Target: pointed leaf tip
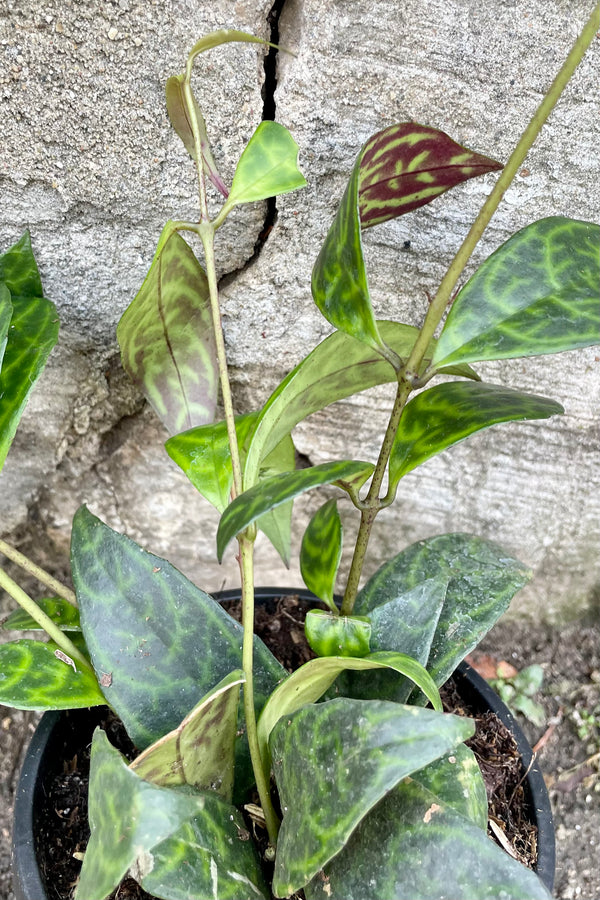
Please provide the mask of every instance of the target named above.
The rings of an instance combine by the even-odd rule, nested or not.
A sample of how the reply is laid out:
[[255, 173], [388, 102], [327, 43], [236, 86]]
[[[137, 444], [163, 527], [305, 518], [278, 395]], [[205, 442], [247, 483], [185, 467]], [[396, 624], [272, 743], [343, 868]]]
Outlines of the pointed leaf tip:
[[414, 210], [430, 202], [442, 193], [471, 178], [503, 168], [502, 164], [486, 156], [472, 151], [456, 142], [444, 132], [437, 129], [411, 122], [392, 125], [373, 135], [364, 146], [360, 165], [359, 188], [359, 205], [361, 225], [365, 228], [381, 223]]

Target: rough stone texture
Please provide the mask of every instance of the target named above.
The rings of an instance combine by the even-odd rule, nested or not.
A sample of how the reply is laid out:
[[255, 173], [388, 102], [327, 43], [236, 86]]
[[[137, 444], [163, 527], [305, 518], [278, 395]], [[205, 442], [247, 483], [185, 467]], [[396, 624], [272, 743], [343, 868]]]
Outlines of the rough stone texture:
[[[266, 34], [270, 2], [142, 2], [9, 0], [0, 12], [0, 45], [5, 62], [0, 73], [4, 150], [0, 173], [0, 247], [6, 247], [30, 226], [48, 297], [57, 303], [63, 325], [60, 344], [33, 398], [0, 481], [0, 529], [42, 556], [37, 534], [46, 533], [64, 565], [71, 515], [83, 500], [110, 524], [166, 555], [207, 589], [236, 583], [233, 556], [222, 569], [214, 563], [213, 515], [161, 449], [165, 433], [121, 374], [114, 335], [117, 320], [141, 283], [165, 219], [195, 215], [193, 170], [176, 136], [169, 131], [161, 95], [166, 76], [179, 70], [194, 39], [221, 24]], [[220, 273], [235, 272], [223, 285], [223, 314], [239, 410], [257, 407], [286, 372], [330, 330], [313, 306], [308, 285], [311, 267], [361, 143], [374, 131], [394, 121], [412, 119], [442, 128], [474, 149], [504, 160], [566, 55], [591, 4], [572, 0], [494, 0], [402, 0], [285, 0], [280, 22], [281, 42], [297, 55], [279, 55], [276, 117], [295, 133], [309, 187], [278, 200], [278, 219], [257, 261], [245, 268], [264, 220], [264, 206], [236, 211], [219, 235]], [[544, 618], [574, 613], [600, 587], [600, 466], [600, 351], [594, 348], [553, 358], [482, 365], [483, 377], [555, 397], [568, 412], [561, 420], [495, 428], [425, 464], [403, 482], [396, 508], [383, 515], [375, 531], [370, 568], [414, 539], [445, 530], [472, 530], [500, 542], [534, 568], [537, 577], [514, 609]], [[600, 207], [599, 56], [597, 43], [582, 65], [475, 254], [470, 270], [519, 227], [554, 212], [593, 221]], [[470, 183], [405, 218], [370, 231], [366, 238], [373, 300], [379, 316], [420, 323], [427, 301], [494, 179], [490, 176]], [[227, 48], [205, 58], [198, 90], [226, 173], [261, 116], [262, 61], [251, 47]], [[314, 463], [341, 456], [374, 457], [389, 405], [389, 390], [374, 390], [316, 416], [297, 430], [297, 447]], [[258, 549], [258, 579], [263, 583], [301, 583], [297, 566], [288, 575], [265, 542]], [[320, 500], [311, 495], [300, 502], [298, 536]]]

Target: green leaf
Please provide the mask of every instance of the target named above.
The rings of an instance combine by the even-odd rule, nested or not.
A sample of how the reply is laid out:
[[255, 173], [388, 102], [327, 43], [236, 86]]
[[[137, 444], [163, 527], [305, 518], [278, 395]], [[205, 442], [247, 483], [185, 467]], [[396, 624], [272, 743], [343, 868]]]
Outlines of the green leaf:
[[[273, 508], [258, 519], [257, 523], [258, 527], [268, 538], [276, 549], [285, 565], [289, 568], [291, 551], [291, 532], [293, 500]], [[260, 481], [266, 480], [276, 475], [295, 471], [295, 448], [291, 436], [287, 435], [268, 456], [264, 461], [259, 474]]]
[[[222, 513], [230, 501], [230, 495], [233, 482], [233, 475], [226, 423], [224, 420], [217, 423], [197, 427], [176, 435], [167, 440], [165, 447], [169, 455], [181, 468], [197, 490]], [[239, 450], [242, 455], [244, 444], [256, 420], [258, 414], [255, 412], [235, 417], [235, 424]]]
[[[32, 388], [43, 370], [49, 355], [57, 341], [59, 328], [57, 312], [53, 303], [43, 297], [39, 274], [31, 248], [29, 234], [25, 233], [21, 239], [0, 257], [0, 282], [4, 285], [1, 317], [0, 348], [7, 336], [2, 359], [2, 367], [0, 373], [0, 470], [3, 465]], [[9, 307], [9, 303], [13, 308], [8, 332], [3, 331]], [[7, 298], [6, 289], [11, 293]]]
[[312, 294], [315, 303], [323, 315], [335, 328], [354, 337], [379, 353], [386, 354], [386, 346], [379, 332], [372, 308], [362, 247], [361, 231], [358, 207], [358, 189], [362, 150], [355, 164], [334, 220], [323, 243], [312, 272]]
[[24, 639], [0, 645], [0, 703], [21, 709], [44, 710], [81, 708], [105, 704], [105, 699], [92, 672], [78, 663], [67, 662], [55, 654], [61, 652], [55, 643]]
[[258, 721], [258, 739], [263, 761], [268, 762], [269, 758], [268, 740], [274, 727], [281, 717], [293, 713], [306, 704], [314, 703], [322, 697], [341, 672], [348, 670], [361, 671], [384, 669], [391, 669], [411, 679], [438, 712], [442, 709], [439, 694], [431, 678], [423, 667], [412, 658], [401, 653], [391, 652], [378, 652], [362, 658], [326, 656], [311, 660], [295, 671], [275, 689], [269, 698]]
[[269, 478], [235, 498], [222, 515], [217, 533], [217, 554], [220, 562], [230, 540], [267, 512], [305, 492], [321, 485], [333, 483], [345, 489], [349, 486], [359, 489], [373, 471], [373, 465], [365, 462], [343, 460], [319, 465], [293, 472], [274, 476]]
[[563, 407], [554, 401], [546, 398], [513, 390], [499, 385], [468, 382], [450, 382], [437, 385], [420, 393], [408, 403], [403, 413], [390, 455], [389, 472], [390, 483], [394, 488], [403, 476], [430, 458], [478, 431], [502, 422], [548, 418], [553, 415], [565, 413]]
[[341, 698], [305, 707], [279, 721], [272, 734], [270, 744], [283, 815], [277, 846], [273, 890], [276, 896], [287, 897], [303, 886], [342, 849], [361, 820], [399, 781], [446, 753], [474, 732], [474, 724], [471, 720], [384, 701], [360, 701]]
[[411, 775], [412, 779], [444, 803], [450, 806], [485, 832], [487, 828], [488, 818], [488, 805], [486, 789], [482, 774], [473, 751], [463, 743], [459, 743], [449, 754], [445, 755]]
[[138, 293], [123, 315], [117, 327], [117, 336], [125, 369], [171, 433], [212, 421], [216, 406], [218, 383], [215, 340], [210, 309], [209, 289], [206, 275], [189, 246], [174, 230], [170, 222], [164, 229], [150, 269]]
[[256, 898], [270, 900], [270, 892], [265, 882], [256, 846], [250, 836], [243, 818], [238, 809], [206, 794], [206, 807], [204, 816], [195, 818], [181, 826], [175, 835], [152, 848], [153, 867], [151, 872], [139, 878], [143, 888], [153, 896], [171, 900], [207, 900], [216, 897], [220, 900], [250, 900]]
[[[396, 374], [388, 362], [372, 349], [342, 332], [335, 332], [329, 336], [295, 367], [273, 393], [261, 411], [248, 448], [248, 454], [244, 470], [244, 483], [246, 490], [256, 484], [261, 461], [285, 435], [290, 433], [295, 426], [309, 415], [333, 403], [378, 384], [396, 382]], [[402, 359], [407, 359], [418, 335], [418, 328], [389, 321], [378, 321], [379, 330], [387, 345]], [[467, 377], [479, 378], [468, 366], [446, 372]], [[428, 365], [436, 342], [432, 342], [423, 363], [423, 371]]]
[[[34, 602], [64, 631], [77, 632], [81, 630], [79, 619], [79, 612], [75, 606], [62, 598], [54, 597], [38, 599]], [[2, 623], [2, 627], [6, 630], [40, 630], [38, 623], [23, 610], [19, 607], [12, 612]]]
[[38, 298], [43, 297], [43, 290], [38, 268], [32, 251], [30, 234], [26, 231], [18, 241], [4, 253], [0, 255], [0, 282], [4, 284], [11, 293], [21, 297]]
[[[232, 671], [241, 667], [242, 628], [207, 594], [194, 585], [165, 560], [147, 552], [124, 535], [119, 535], [82, 507], [74, 517], [71, 548], [72, 572], [79, 605], [82, 627], [96, 672], [111, 682], [104, 689], [107, 701], [121, 717], [134, 743], [142, 749], [176, 728], [201, 697]], [[259, 639], [255, 636], [255, 700], [259, 711], [274, 687], [287, 674]]]
[[0, 371], [8, 338], [8, 330], [13, 313], [13, 308], [11, 300], [11, 295], [9, 290], [4, 283], [0, 282]]
[[[89, 815], [91, 834], [75, 896], [79, 900], [104, 900], [128, 871], [148, 890], [168, 879], [170, 883], [157, 890], [157, 897], [192, 900], [216, 896], [237, 900], [249, 897], [248, 880], [263, 884], [253, 843], [244, 839], [246, 833], [242, 818], [234, 807], [220, 799], [214, 792], [190, 793], [156, 786], [138, 777], [128, 766], [121, 754], [111, 746], [104, 732], [97, 728], [92, 745], [89, 793]], [[251, 896], [266, 897], [256, 886]], [[192, 879], [185, 894], [183, 884]]]
[[337, 615], [337, 608], [334, 601], [334, 590], [336, 577], [341, 559], [343, 534], [342, 524], [337, 507], [337, 501], [333, 499], [322, 505], [311, 519], [303, 536], [300, 553], [300, 567], [302, 576], [307, 588], [328, 605]]
[[[370, 610], [367, 617], [371, 627], [370, 645], [372, 653], [392, 649], [406, 654], [425, 666], [428, 662], [431, 646], [446, 597], [448, 585], [448, 574], [422, 581], [410, 590]], [[342, 696], [348, 696], [358, 699], [385, 699], [403, 703], [407, 701], [413, 689], [413, 682], [403, 675], [386, 670], [379, 670], [368, 673], [346, 671], [336, 680], [336, 688]]]
[[177, 728], [150, 746], [131, 763], [131, 768], [140, 777], [155, 784], [166, 786], [188, 784], [199, 790], [213, 790], [230, 802], [233, 794], [235, 738], [237, 727], [240, 685], [246, 681], [241, 670], [236, 670], [221, 680], [217, 686], [204, 697]]
[[[471, 535], [457, 533], [438, 536], [415, 543], [380, 567], [357, 596], [354, 613], [369, 616], [375, 608], [411, 590], [430, 579], [448, 584], [443, 605], [429, 649], [426, 666], [437, 685], [443, 684], [463, 658], [473, 649], [506, 609], [515, 593], [530, 580], [531, 571], [497, 545]], [[390, 632], [386, 649], [407, 653], [402, 633]]]
[[600, 225], [561, 217], [551, 217], [537, 221], [516, 233], [484, 262], [458, 294], [448, 316], [433, 357], [435, 367], [455, 362], [466, 362], [548, 354], [600, 343]]
[[370, 645], [371, 625], [367, 617], [343, 616], [329, 612], [318, 609], [307, 612], [305, 620], [305, 635], [310, 647], [318, 656], [357, 657], [364, 657], [370, 652]]
[[[185, 74], [168, 77], [166, 84], [166, 100], [167, 110], [170, 121], [192, 159], [196, 160], [197, 156], [191, 122], [183, 88]], [[202, 112], [194, 97], [193, 102], [200, 138], [202, 162], [204, 170], [217, 190], [226, 198], [229, 192], [218, 171], [208, 140], [206, 125]]]
[[306, 180], [297, 167], [298, 146], [287, 129], [274, 121], [265, 120], [259, 124], [243, 152], [238, 163], [234, 176], [230, 193], [224, 209], [232, 207], [237, 204], [257, 201], [294, 190], [306, 186]]
[[430, 202], [442, 193], [471, 178], [503, 168], [501, 163], [474, 152], [457, 143], [441, 130], [411, 122], [392, 125], [373, 135], [364, 146], [360, 163], [359, 184], [359, 206], [362, 228], [378, 224], [414, 210]]
[[306, 900], [321, 900], [325, 895], [331, 900], [425, 900], [499, 900], [551, 900], [551, 896], [536, 874], [518, 863], [490, 840], [482, 829], [442, 802], [414, 780], [408, 779], [390, 792], [358, 826], [343, 849], [305, 889]]

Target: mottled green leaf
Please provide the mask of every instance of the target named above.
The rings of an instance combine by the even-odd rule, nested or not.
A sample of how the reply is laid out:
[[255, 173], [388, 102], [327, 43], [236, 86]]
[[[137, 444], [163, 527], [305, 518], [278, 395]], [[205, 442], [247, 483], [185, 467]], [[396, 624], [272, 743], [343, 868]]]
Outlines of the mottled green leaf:
[[[207, 594], [194, 585], [165, 560], [147, 552], [125, 536], [114, 532], [82, 506], [73, 521], [71, 552], [73, 579], [78, 599], [82, 627], [94, 666], [104, 687], [106, 699], [122, 718], [133, 741], [141, 750], [177, 727], [202, 696], [230, 672], [241, 667], [242, 628]], [[274, 686], [287, 674], [259, 639], [255, 636], [255, 699], [259, 711]]]
[[214, 790], [225, 799], [231, 802], [233, 792], [235, 739], [237, 727], [240, 685], [245, 682], [242, 670], [236, 670], [225, 678], [201, 700], [177, 728], [150, 746], [132, 762], [131, 768], [140, 777], [155, 784], [166, 786], [188, 784], [199, 790]]
[[[0, 283], [4, 286], [2, 319], [6, 320], [9, 302], [12, 307], [11, 319], [8, 328], [0, 373], [0, 470], [3, 465], [31, 390], [44, 368], [48, 357], [57, 340], [59, 327], [57, 312], [53, 303], [43, 297], [39, 274], [31, 248], [29, 234], [25, 233], [20, 240], [0, 257]], [[0, 329], [0, 347], [4, 342], [3, 333]], [[11, 292], [9, 299], [5, 291]]]
[[[258, 527], [268, 538], [276, 549], [285, 565], [289, 568], [291, 552], [291, 533], [293, 500], [273, 508], [259, 518], [257, 522]], [[262, 464], [259, 475], [260, 481], [267, 480], [273, 476], [295, 471], [295, 448], [291, 436], [287, 435], [268, 456]]]
[[391, 669], [411, 679], [438, 712], [442, 710], [439, 694], [431, 678], [423, 667], [411, 657], [395, 652], [378, 652], [362, 658], [326, 656], [311, 660], [295, 671], [275, 689], [265, 705], [258, 722], [258, 737], [263, 761], [269, 761], [268, 743], [270, 734], [280, 718], [294, 712], [303, 706], [318, 701], [333, 683], [340, 673], [347, 670], [360, 671]]
[[386, 346], [377, 326], [372, 307], [363, 253], [358, 205], [358, 188], [362, 150], [355, 164], [334, 220], [323, 243], [312, 272], [312, 294], [315, 303], [326, 319], [337, 329], [350, 335], [379, 353], [386, 354]]
[[478, 825], [472, 823], [411, 778], [392, 790], [358, 826], [343, 849], [305, 889], [307, 900], [414, 900], [499, 900], [551, 900], [551, 896], [535, 873], [518, 863], [494, 843]]
[[0, 645], [0, 703], [22, 709], [44, 710], [81, 708], [105, 704], [105, 699], [91, 670], [78, 662], [65, 661], [64, 656], [55, 643], [24, 639]]
[[365, 228], [389, 220], [425, 205], [449, 189], [471, 178], [503, 168], [501, 163], [474, 152], [456, 142], [440, 130], [412, 122], [392, 125], [373, 135], [363, 147], [359, 175], [359, 206], [361, 226]]
[[367, 617], [345, 616], [318, 609], [307, 612], [305, 620], [305, 636], [310, 647], [318, 656], [357, 657], [364, 657], [370, 652], [370, 645], [371, 625]]
[[486, 832], [488, 817], [488, 803], [485, 783], [473, 751], [463, 743], [459, 743], [449, 754], [443, 756], [412, 774], [410, 778]]
[[390, 484], [395, 487], [403, 476], [430, 458], [478, 431], [502, 422], [540, 419], [564, 413], [563, 407], [554, 401], [546, 398], [513, 390], [500, 385], [469, 382], [451, 382], [437, 385], [420, 393], [408, 403], [403, 413], [390, 455], [389, 472]]
[[4, 283], [0, 282], [0, 371], [8, 338], [8, 330], [13, 313], [13, 308], [11, 300], [11, 295], [9, 290]]
[[337, 608], [334, 601], [334, 590], [336, 577], [341, 559], [343, 534], [342, 525], [335, 498], [322, 505], [311, 519], [303, 536], [300, 553], [300, 567], [302, 576], [307, 588], [327, 604], [337, 614]]
[[[285, 435], [309, 415], [337, 401], [378, 384], [396, 382], [396, 374], [387, 361], [369, 347], [342, 332], [335, 332], [329, 336], [295, 367], [273, 393], [261, 411], [249, 447], [244, 472], [244, 483], [246, 490], [256, 484], [261, 461]], [[402, 359], [407, 359], [418, 335], [418, 328], [389, 321], [378, 321], [379, 330], [386, 343]], [[478, 379], [477, 375], [468, 367], [448, 369], [447, 373]], [[431, 343], [423, 363], [423, 370], [429, 364], [435, 343]]]
[[217, 554], [220, 561], [230, 540], [271, 509], [293, 499], [300, 494], [319, 486], [333, 483], [345, 489], [349, 486], [359, 489], [373, 471], [373, 465], [365, 462], [343, 460], [330, 463], [326, 463], [290, 473], [273, 476], [241, 494], [231, 503], [222, 515], [217, 533]]
[[189, 246], [168, 224], [164, 229], [150, 269], [138, 293], [123, 315], [117, 327], [117, 335], [124, 367], [170, 432], [174, 433], [213, 421], [217, 401], [218, 377], [214, 331], [210, 311], [209, 290], [206, 275]]
[[[449, 583], [428, 655], [427, 668], [437, 685], [443, 684], [466, 654], [473, 649], [506, 609], [514, 595], [531, 577], [531, 571], [496, 544], [471, 535], [458, 533], [438, 536], [414, 543], [382, 566], [358, 594], [354, 610], [355, 614], [369, 615], [377, 607], [415, 588], [429, 579]], [[386, 649], [404, 652], [405, 642], [402, 634], [390, 633]]]
[[[413, 588], [371, 609], [367, 617], [371, 625], [370, 647], [372, 652], [392, 649], [410, 656], [426, 667], [428, 662], [431, 646], [445, 600], [448, 586], [448, 573], [442, 573], [439, 577], [422, 581]], [[413, 689], [413, 682], [401, 674], [386, 670], [380, 670], [367, 673], [348, 671], [342, 673], [336, 682], [336, 689], [341, 695], [362, 699], [385, 699], [403, 703], [407, 701]]]
[[[224, 420], [216, 423], [197, 427], [171, 437], [164, 445], [170, 456], [181, 468], [198, 491], [222, 513], [230, 501], [230, 495], [233, 482], [233, 475], [226, 423]], [[255, 412], [235, 417], [235, 423], [239, 450], [242, 454], [244, 444], [259, 414]]]
[[[168, 78], [166, 84], [166, 104], [170, 121], [192, 159], [196, 160], [197, 156], [190, 115], [187, 104], [183, 87], [185, 75], [176, 75]], [[200, 139], [201, 153], [204, 170], [216, 188], [226, 199], [229, 192], [218, 171], [208, 140], [206, 125], [202, 112], [193, 96], [193, 105]]]
[[[34, 602], [64, 631], [80, 631], [79, 614], [76, 606], [61, 598], [54, 597], [38, 599]], [[6, 630], [40, 630], [40, 625], [20, 607], [12, 612], [2, 623], [2, 627]]]
[[306, 180], [297, 167], [298, 146], [287, 129], [274, 121], [264, 120], [258, 126], [240, 157], [234, 176], [230, 193], [223, 210], [241, 203], [257, 201], [291, 191], [306, 186]]
[[[138, 777], [128, 766], [121, 754], [111, 746], [104, 732], [97, 728], [92, 745], [89, 794], [89, 815], [91, 834], [75, 896], [77, 900], [104, 900], [128, 871], [149, 890], [166, 879], [171, 882], [156, 895], [165, 898], [193, 900], [217, 896], [234, 900], [248, 900], [249, 896], [265, 897], [260, 888], [249, 893], [247, 881], [253, 881], [262, 886], [256, 853], [250, 841], [244, 841], [245, 831], [243, 821], [237, 810], [213, 792], [184, 792], [154, 785]], [[183, 887], [193, 870], [194, 881], [183, 894]], [[175, 859], [182, 864], [178, 867], [172, 866]]]
[[270, 742], [274, 774], [278, 787], [283, 816], [277, 844], [273, 889], [277, 896], [286, 897], [303, 886], [342, 849], [361, 820], [402, 779], [436, 759], [473, 734], [474, 724], [471, 720], [384, 701], [361, 701], [341, 698], [304, 707], [280, 720], [273, 731]]
[[558, 216], [542, 219], [517, 232], [482, 264], [456, 297], [445, 324], [433, 357], [434, 365], [549, 354], [600, 343], [600, 225]]
[[206, 794], [205, 816], [197, 817], [183, 824], [175, 835], [154, 847], [152, 852], [153, 864], [152, 871], [140, 877], [141, 884], [151, 895], [169, 900], [243, 900], [270, 900], [270, 891], [265, 883], [260, 860], [255, 843], [251, 840], [244, 820], [238, 809]]

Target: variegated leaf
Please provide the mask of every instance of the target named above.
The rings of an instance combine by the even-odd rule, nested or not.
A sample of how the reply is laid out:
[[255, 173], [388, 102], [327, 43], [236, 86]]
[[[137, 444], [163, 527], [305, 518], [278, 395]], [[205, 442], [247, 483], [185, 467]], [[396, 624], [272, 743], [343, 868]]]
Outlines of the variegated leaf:
[[20, 709], [47, 710], [83, 708], [102, 704], [106, 702], [92, 671], [67, 657], [54, 643], [24, 639], [0, 645], [0, 703]]
[[199, 790], [213, 790], [230, 802], [233, 793], [235, 740], [237, 727], [240, 686], [245, 680], [242, 670], [236, 670], [220, 681], [215, 688], [208, 692], [177, 728], [148, 747], [130, 764], [130, 768], [140, 777], [155, 784], [166, 786], [188, 784]]
[[474, 733], [474, 722], [469, 719], [384, 701], [360, 701], [342, 698], [307, 706], [281, 719], [274, 729], [270, 742], [274, 772], [284, 817], [278, 838], [273, 887], [276, 896], [287, 897], [301, 888], [343, 849], [355, 828], [376, 804], [406, 776], [437, 759]]
[[216, 404], [218, 385], [215, 340], [210, 308], [208, 283], [204, 271], [187, 243], [168, 224], [163, 233], [150, 269], [140, 290], [121, 318], [117, 328], [117, 336], [125, 369], [144, 394], [170, 432], [174, 433], [213, 421]]
[[305, 635], [310, 648], [320, 657], [330, 656], [362, 658], [369, 654], [370, 649], [371, 623], [367, 617], [339, 615], [337, 608], [335, 613], [319, 609], [307, 611], [305, 622]]
[[448, 316], [433, 356], [435, 368], [455, 362], [467, 362], [549, 354], [600, 343], [600, 225], [558, 216], [539, 220], [516, 233], [484, 262], [458, 294]]
[[345, 490], [349, 488], [359, 489], [373, 472], [373, 464], [365, 462], [344, 460], [319, 465], [293, 472], [272, 476], [235, 498], [222, 515], [217, 532], [217, 555], [220, 562], [225, 549], [231, 540], [267, 512], [305, 492], [321, 485], [333, 483]]
[[430, 458], [478, 431], [503, 422], [541, 419], [564, 413], [563, 407], [555, 401], [535, 395], [521, 392], [499, 385], [469, 382], [450, 382], [437, 385], [420, 393], [408, 403], [403, 413], [390, 456], [389, 471], [390, 483], [394, 488], [403, 476]]
[[336, 500], [332, 499], [321, 506], [311, 519], [303, 536], [300, 553], [300, 567], [302, 576], [307, 588], [323, 601], [337, 614], [337, 608], [334, 601], [334, 588], [337, 573], [341, 559], [343, 531]]
[[414, 210], [430, 202], [442, 193], [471, 178], [502, 168], [502, 164], [486, 156], [474, 152], [456, 142], [445, 133], [437, 129], [410, 122], [390, 126], [372, 136], [363, 147], [359, 176], [359, 209], [362, 228], [375, 225]]
[[260, 123], [243, 152], [235, 172], [229, 197], [224, 207], [225, 210], [237, 204], [262, 200], [306, 186], [306, 180], [297, 167], [298, 146], [287, 129], [275, 121], [265, 120]]

